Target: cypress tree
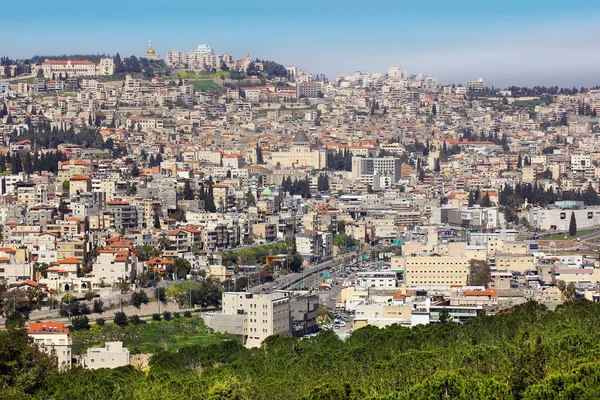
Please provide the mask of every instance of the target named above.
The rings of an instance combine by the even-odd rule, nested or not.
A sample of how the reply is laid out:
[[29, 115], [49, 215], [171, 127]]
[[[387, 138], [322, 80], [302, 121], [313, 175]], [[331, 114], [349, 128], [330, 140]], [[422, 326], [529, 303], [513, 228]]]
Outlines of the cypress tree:
[[571, 236], [575, 236], [577, 233], [577, 225], [575, 215], [576, 214], [572, 213], [571, 216], [569, 228], [569, 235]]

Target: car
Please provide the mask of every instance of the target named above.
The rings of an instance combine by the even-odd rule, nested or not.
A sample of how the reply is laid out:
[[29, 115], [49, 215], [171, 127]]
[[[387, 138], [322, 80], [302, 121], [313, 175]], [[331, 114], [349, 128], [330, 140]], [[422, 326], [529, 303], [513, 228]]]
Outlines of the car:
[[329, 300], [332, 301], [336, 301], [337, 300], [336, 297], [330, 297]]

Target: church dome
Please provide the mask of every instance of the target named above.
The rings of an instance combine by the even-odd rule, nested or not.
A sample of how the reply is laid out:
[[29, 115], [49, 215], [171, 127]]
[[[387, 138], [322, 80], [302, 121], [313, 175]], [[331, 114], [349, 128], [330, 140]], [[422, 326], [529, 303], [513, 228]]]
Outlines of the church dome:
[[262, 192], [263, 197], [264, 196], [268, 196], [272, 195], [272, 191], [268, 188], [270, 187], [266, 187]]

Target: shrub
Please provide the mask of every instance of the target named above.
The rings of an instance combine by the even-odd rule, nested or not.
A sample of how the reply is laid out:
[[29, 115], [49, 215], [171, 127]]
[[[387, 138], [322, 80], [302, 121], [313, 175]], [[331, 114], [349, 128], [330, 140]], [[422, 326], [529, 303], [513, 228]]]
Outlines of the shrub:
[[82, 315], [86, 315], [91, 313], [91, 311], [88, 305], [84, 303], [80, 305], [80, 312]]
[[90, 329], [89, 320], [87, 316], [83, 315], [83, 316], [74, 317], [72, 320], [72, 328], [74, 331], [83, 330], [88, 330]]
[[124, 312], [120, 311], [121, 312], [117, 312], [114, 317], [114, 323], [119, 326], [125, 326], [128, 324], [128, 320], [126, 315]]
[[155, 313], [152, 315], [152, 319], [155, 321], [160, 321], [161, 319], [161, 315], [159, 313]]
[[191, 311], [185, 311], [183, 314], [184, 317], [187, 318], [191, 318], [192, 316], [192, 315]]
[[97, 318], [96, 320], [96, 324], [101, 326], [105, 324], [105, 319], [103, 318]]
[[138, 315], [134, 315], [129, 317], [129, 323], [133, 324], [131, 325], [135, 325], [144, 324], [145, 322], [145, 321], [141, 319]]
[[165, 311], [163, 314], [164, 320], [166, 321], [170, 321], [172, 319], [172, 315], [171, 312]]
[[181, 314], [178, 312], [174, 312], [173, 315], [174, 318], [177, 319], [181, 317]]
[[93, 303], [93, 309], [94, 313], [103, 313], [103, 301], [100, 299], [95, 299]]

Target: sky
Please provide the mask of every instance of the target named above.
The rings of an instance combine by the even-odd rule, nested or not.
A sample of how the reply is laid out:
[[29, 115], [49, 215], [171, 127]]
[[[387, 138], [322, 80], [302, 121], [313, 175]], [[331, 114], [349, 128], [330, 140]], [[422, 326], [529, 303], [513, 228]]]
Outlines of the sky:
[[237, 60], [250, 53], [252, 58], [269, 59], [288, 65], [294, 65], [310, 73], [325, 73], [330, 79], [340, 74], [358, 71], [386, 73], [389, 65], [402, 65], [410, 72], [436, 77], [444, 84], [459, 83], [482, 77], [489, 86], [504, 87], [511, 85], [530, 86], [537, 85], [571, 87], [600, 85], [600, 46], [598, 22], [600, 15], [600, 0], [561, 1], [551, 0], [426, 0], [416, 1], [394, 0], [385, 1], [323, 0], [209, 1], [191, 0], [104, 0], [100, 2], [65, 0], [50, 7], [40, 0], [31, 0], [26, 3], [7, 1], [0, 16], [0, 56], [23, 58], [41, 54], [103, 53], [140, 56], [146, 52], [149, 37], [162, 58], [168, 50], [188, 51], [200, 44], [210, 44], [217, 53], [229, 53]]

